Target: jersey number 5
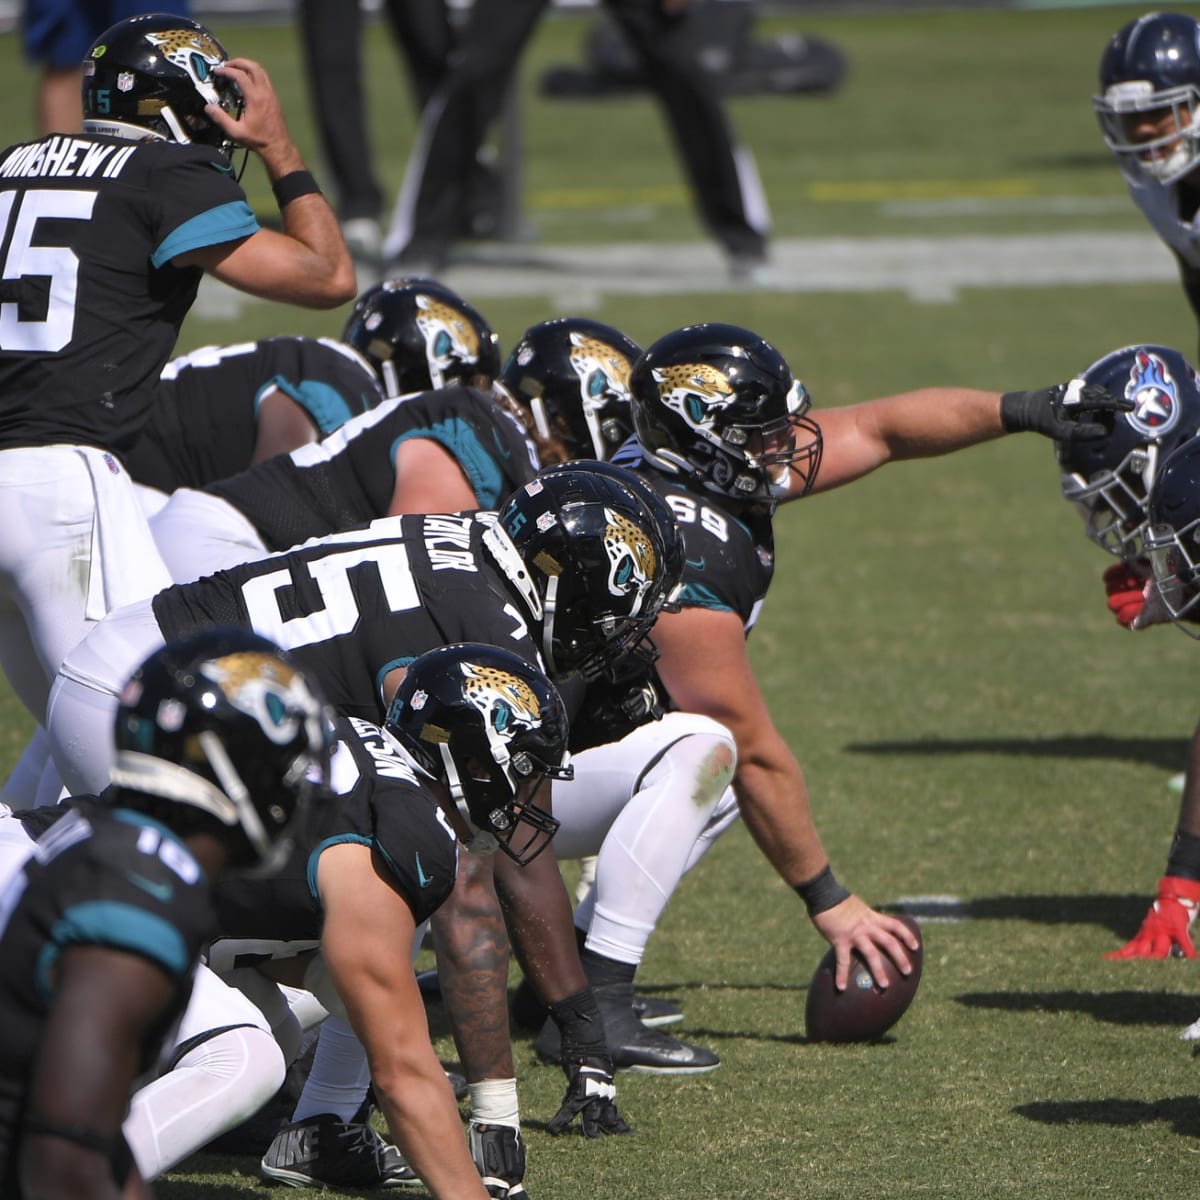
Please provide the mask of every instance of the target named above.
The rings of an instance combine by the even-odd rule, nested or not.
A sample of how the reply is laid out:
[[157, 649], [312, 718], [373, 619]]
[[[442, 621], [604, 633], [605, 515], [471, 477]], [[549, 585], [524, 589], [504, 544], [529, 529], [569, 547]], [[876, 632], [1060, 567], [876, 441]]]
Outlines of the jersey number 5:
[[49, 292], [45, 318], [40, 320], [21, 320], [18, 302], [0, 302], [0, 350], [8, 352], [52, 353], [63, 349], [73, 337], [77, 299], [79, 259], [73, 250], [65, 246], [43, 246], [34, 244], [35, 229], [40, 219], [89, 220], [98, 194], [93, 191], [68, 191], [33, 189], [21, 195], [14, 191], [0, 192], [0, 229], [8, 246], [2, 277], [6, 283], [40, 276], [49, 280]]

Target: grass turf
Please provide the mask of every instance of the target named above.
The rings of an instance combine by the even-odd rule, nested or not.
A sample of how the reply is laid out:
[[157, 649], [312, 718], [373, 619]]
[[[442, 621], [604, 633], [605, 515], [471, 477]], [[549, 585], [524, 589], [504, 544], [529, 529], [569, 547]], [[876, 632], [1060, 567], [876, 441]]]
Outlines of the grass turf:
[[[679, 889], [652, 943], [639, 979], [687, 1010], [679, 1033], [717, 1049], [723, 1066], [699, 1080], [620, 1077], [620, 1101], [638, 1136], [595, 1144], [543, 1134], [563, 1088], [559, 1073], [534, 1066], [528, 1041], [517, 1046], [533, 1200], [598, 1192], [633, 1197], [916, 1197], [1141, 1200], [1170, 1193], [1200, 1149], [1195, 1061], [1175, 1033], [1200, 1013], [1193, 962], [1107, 964], [1101, 956], [1136, 929], [1162, 870], [1177, 803], [1166, 791], [1197, 718], [1191, 671], [1197, 649], [1170, 628], [1132, 636], [1116, 628], [1102, 602], [1099, 574], [1107, 562], [1060, 499], [1051, 447], [1027, 435], [930, 462], [894, 465], [852, 488], [791, 506], [778, 517], [779, 573], [750, 649], [779, 725], [806, 769], [818, 822], [839, 874], [873, 904], [917, 896], [955, 896], [957, 921], [926, 924], [926, 975], [913, 1008], [881, 1046], [808, 1046], [803, 1037], [804, 986], [824, 947], [795, 900], [737, 828]], [[780, 234], [792, 236], [1142, 230], [1088, 111], [1096, 61], [1106, 36], [1140, 9], [1123, 6], [1040, 12], [821, 12], [763, 20], [759, 33], [791, 27], [827, 35], [847, 49], [852, 75], [833, 97], [738, 99], [730, 108], [758, 156]], [[610, 300], [593, 313], [644, 341], [691, 319], [737, 320], [778, 341], [821, 408], [935, 382], [1026, 388], [1064, 377], [1115, 346], [1146, 338], [1193, 351], [1196, 326], [1175, 286], [1104, 286], [964, 291], [953, 303], [920, 305], [901, 295], [722, 295]], [[535, 93], [539, 69], [575, 55], [582, 23], [555, 19], [541, 28], [523, 70], [525, 213], [537, 232], [556, 241], [699, 238], [667, 141], [646, 100], [548, 103]], [[367, 60], [381, 173], [395, 187], [413, 129], [400, 69], [381, 29], [370, 40]], [[315, 161], [291, 27], [218, 27], [228, 46], [266, 61], [286, 98], [295, 134]], [[188, 318], [180, 348], [277, 332], [336, 333], [341, 314], [307, 314], [262, 304], [233, 319]], [[252, 1160], [198, 1156], [155, 1186], [167, 1200], [261, 1195]], [[25, 135], [32, 76], [20, 68], [15, 39], [0, 39], [0, 101], [11, 140]], [[483, 306], [507, 347], [526, 324], [552, 314], [534, 300], [499, 300]], [[30, 724], [6, 692], [0, 700], [0, 769], [14, 760]], [[246, 177], [256, 204], [271, 211], [261, 172], [253, 163]], [[911, 201], [990, 201], [983, 209], [916, 208]], [[454, 1053], [436, 1008], [430, 1016], [444, 1058]]]

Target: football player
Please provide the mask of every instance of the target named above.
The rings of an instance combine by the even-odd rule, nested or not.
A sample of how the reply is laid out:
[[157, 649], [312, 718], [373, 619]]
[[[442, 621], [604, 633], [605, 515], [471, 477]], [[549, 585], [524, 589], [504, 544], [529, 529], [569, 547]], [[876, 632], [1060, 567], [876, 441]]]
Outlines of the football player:
[[[809, 397], [777, 349], [748, 330], [720, 323], [689, 326], [660, 338], [637, 360], [630, 379], [635, 437], [613, 460], [636, 470], [662, 494], [679, 520], [686, 553], [680, 608], [663, 613], [655, 627], [656, 672], [668, 706], [710, 717], [733, 732], [738, 755], [733, 784], [737, 811], [773, 868], [798, 893], [816, 927], [837, 952], [836, 986], [846, 987], [852, 950], [859, 951], [879, 985], [887, 986], [889, 968], [908, 973], [915, 938], [896, 918], [874, 911], [836, 879], [815, 827], [800, 766], [776, 728], [746, 655], [746, 640], [760, 613], [774, 571], [773, 516], [778, 504], [850, 482], [893, 460], [934, 456], [1020, 430], [1062, 440], [1101, 437], [1113, 413], [1130, 409], [1130, 402], [1082, 381], [1026, 392], [997, 393], [965, 388], [925, 389], [811, 415]], [[631, 992], [634, 967], [626, 963], [624, 988]], [[615, 977], [621, 966], [619, 959], [605, 968]]]
[[[64, 656], [101, 614], [122, 603], [150, 595], [168, 582], [120, 456], [134, 443], [153, 401], [156, 383], [205, 272], [249, 294], [312, 307], [336, 307], [355, 295], [354, 269], [336, 221], [289, 135], [276, 94], [261, 64], [229, 56], [205, 28], [185, 18], [149, 13], [120, 22], [99, 37], [83, 64], [84, 131], [12, 146], [0, 155], [10, 322], [0, 353], [0, 521], [6, 532], [0, 551], [0, 661], [18, 696], [37, 720], [42, 719], [50, 683]], [[261, 228], [249, 207], [230, 154], [235, 143], [261, 158], [281, 208], [282, 232]]]
[[[419, 279], [381, 284], [363, 296], [346, 326], [348, 345], [360, 347], [389, 392], [389, 398], [315, 444], [258, 462], [231, 477], [175, 492], [151, 525], [161, 553], [176, 582], [183, 582], [381, 517], [413, 512], [447, 512], [475, 508], [492, 509], [539, 470], [539, 453], [520, 409], [490, 387], [498, 365], [493, 331], [471, 306], [440, 285]], [[394, 393], [411, 385], [426, 386], [415, 393]], [[445, 347], [462, 342], [459, 354]]]
[[[1142, 344], [1117, 349], [1089, 366], [1081, 377], [1131, 401], [1134, 408], [1116, 416], [1111, 430], [1103, 438], [1056, 444], [1063, 496], [1079, 511], [1088, 538], [1117, 558], [1103, 573], [1109, 608], [1120, 625], [1136, 631], [1171, 619], [1161, 602], [1144, 545], [1149, 523], [1148, 504], [1159, 471], [1174, 449], [1191, 440], [1200, 429], [1200, 374], [1180, 352], [1160, 345]], [[1155, 900], [1135, 935], [1122, 947], [1105, 955], [1109, 959], [1160, 958], [1172, 954], [1195, 955], [1189, 931], [1200, 895], [1200, 803], [1190, 799], [1181, 803], [1175, 837]], [[1172, 777], [1171, 786], [1185, 787], [1185, 775]]]
[[1184, 291], [1195, 314], [1200, 319], [1200, 148], [1200, 25], [1194, 16], [1172, 12], [1151, 12], [1128, 23], [1114, 34], [1102, 53], [1099, 66], [1099, 93], [1092, 98], [1103, 136], [1127, 182], [1130, 194], [1155, 232], [1175, 257]]
[[[569, 777], [566, 709], [546, 675], [509, 650], [470, 642], [431, 650], [411, 662], [386, 714], [386, 730], [360, 719], [340, 720], [332, 768], [333, 801], [317, 812], [284, 869], [270, 881], [234, 880], [217, 892], [221, 937], [212, 947], [209, 963], [222, 974], [246, 960], [270, 978], [312, 991], [331, 1016], [352, 1028], [370, 1058], [370, 1079], [394, 1137], [417, 1176], [436, 1196], [475, 1194], [480, 1187], [450, 1087], [430, 1045], [424, 1005], [412, 966], [420, 928], [453, 890], [457, 867], [456, 837], [474, 856], [500, 852], [517, 864], [529, 863], [547, 848], [558, 823], [535, 802], [542, 779]], [[266, 1179], [295, 1185], [386, 1186], [413, 1181], [413, 1171], [383, 1172], [356, 1148], [360, 1124], [304, 1098], [292, 1121], [281, 1129], [261, 1162]], [[513, 1134], [472, 1123], [471, 1139], [476, 1161], [484, 1165]], [[361, 1090], [350, 1102], [356, 1108], [369, 1080], [364, 1062]]]
[[[7, 885], [0, 908], [0, 1188], [5, 1197], [142, 1195], [133, 1117], [122, 1131], [136, 1075], [154, 1070], [167, 1031], [191, 1006], [199, 951], [218, 929], [211, 888], [223, 873], [238, 869], [267, 873], [280, 865], [301, 809], [326, 780], [330, 744], [328, 711], [303, 675], [264, 638], [234, 630], [216, 630], [158, 648], [132, 675], [117, 704], [112, 783], [100, 797], [81, 797], [58, 809], [10, 815], [3, 821]], [[235, 1056], [257, 1029], [247, 1021], [216, 1028], [182, 1046], [176, 1068], [185, 1076], [221, 1041]], [[238, 1117], [247, 1098], [235, 1078], [194, 1120], [203, 1129]], [[13, 836], [28, 843], [17, 862]]]

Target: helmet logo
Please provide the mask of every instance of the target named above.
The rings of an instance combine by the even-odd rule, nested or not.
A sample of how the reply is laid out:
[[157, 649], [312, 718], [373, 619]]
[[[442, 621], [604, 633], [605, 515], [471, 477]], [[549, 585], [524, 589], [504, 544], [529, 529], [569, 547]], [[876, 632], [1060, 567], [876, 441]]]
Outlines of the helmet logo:
[[615, 596], [628, 596], [632, 594], [634, 598], [629, 611], [630, 616], [638, 616], [657, 569], [656, 553], [650, 539], [642, 529], [627, 517], [605, 506], [606, 525], [604, 543], [610, 566], [608, 581], [609, 593]]
[[1171, 430], [1179, 422], [1181, 410], [1177, 385], [1162, 358], [1150, 352], [1137, 351], [1124, 392], [1125, 397], [1134, 403], [1134, 409], [1125, 415], [1126, 421], [1149, 440], [1156, 440]]
[[419, 294], [414, 297], [417, 311], [415, 322], [424, 337], [430, 377], [435, 388], [441, 388], [453, 374], [448, 368], [477, 363], [481, 355], [477, 330], [461, 313], [433, 296]]
[[483, 715], [490, 744], [495, 748], [499, 745], [506, 745], [518, 731], [538, 729], [541, 722], [541, 708], [536, 694], [526, 681], [502, 669], [463, 661], [461, 665], [465, 680], [464, 693], [474, 707]]
[[300, 675], [289, 666], [269, 655], [257, 652], [239, 652], [204, 662], [200, 672], [219, 685], [230, 704], [256, 721], [268, 739], [278, 745], [285, 745], [296, 738], [301, 727], [308, 721], [321, 721], [321, 707]]
[[580, 392], [585, 409], [600, 407], [608, 399], [630, 400], [629, 380], [631, 365], [626, 356], [600, 340], [573, 331], [570, 335], [571, 348], [569, 354], [570, 363], [580, 382]]
[[162, 52], [165, 59], [188, 75], [199, 93], [210, 103], [219, 103], [219, 97], [211, 82], [212, 69], [223, 64], [225, 58], [217, 44], [208, 34], [201, 30], [185, 28], [145, 34], [146, 40]]
[[681, 364], [654, 369], [653, 374], [663, 404], [683, 418], [691, 428], [712, 439], [716, 416], [735, 400], [735, 392], [728, 380], [720, 371], [708, 364]]
[[119, 91], [124, 92], [128, 92], [132, 90], [135, 84], [135, 75], [131, 72], [122, 71], [118, 74], [116, 84]]

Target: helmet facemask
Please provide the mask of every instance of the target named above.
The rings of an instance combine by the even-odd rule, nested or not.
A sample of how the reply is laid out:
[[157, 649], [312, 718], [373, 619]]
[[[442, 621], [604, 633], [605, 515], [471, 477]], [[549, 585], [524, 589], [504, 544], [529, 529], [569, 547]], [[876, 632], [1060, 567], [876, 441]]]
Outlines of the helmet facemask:
[[1144, 546], [1152, 566], [1158, 597], [1173, 621], [1191, 638], [1200, 639], [1200, 553], [1200, 517], [1177, 530], [1170, 524], [1149, 525]]
[[1130, 450], [1114, 470], [1095, 472], [1089, 480], [1077, 471], [1061, 475], [1062, 495], [1077, 511], [1084, 523], [1086, 536], [1103, 549], [1118, 557], [1129, 559], [1142, 555], [1147, 523], [1146, 503], [1156, 471], [1160, 449], [1154, 442]]
[[[1126, 178], [1136, 183], [1148, 179], [1163, 185], [1168, 185], [1191, 173], [1200, 163], [1200, 90], [1190, 84], [1158, 91], [1147, 79], [1115, 83], [1093, 101], [1104, 139]], [[1148, 125], [1162, 127], [1169, 117], [1165, 132], [1149, 138], [1138, 133]]]

